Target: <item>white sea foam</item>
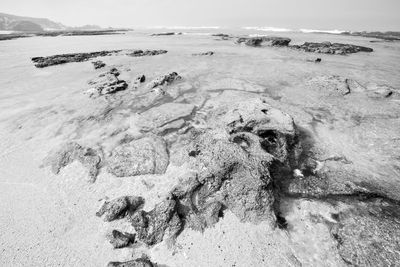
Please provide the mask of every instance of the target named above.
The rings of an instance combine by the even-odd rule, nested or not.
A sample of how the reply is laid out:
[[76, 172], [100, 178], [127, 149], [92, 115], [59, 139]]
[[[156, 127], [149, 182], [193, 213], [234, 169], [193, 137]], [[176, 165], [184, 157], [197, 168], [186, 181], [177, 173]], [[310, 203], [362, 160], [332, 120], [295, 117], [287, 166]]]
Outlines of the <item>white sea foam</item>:
[[340, 34], [344, 32], [345, 32], [345, 31], [334, 29], [336, 30], [323, 30], [307, 29], [300, 29], [301, 32], [306, 33], [325, 33], [336, 34]]
[[181, 29], [188, 30], [205, 29], [220, 29], [220, 27], [218, 26], [156, 26], [152, 27], [148, 27], [148, 28], [157, 29]]
[[294, 30], [285, 28], [269, 27], [243, 27], [243, 29], [250, 30], [266, 31], [271, 32], [290, 32]]

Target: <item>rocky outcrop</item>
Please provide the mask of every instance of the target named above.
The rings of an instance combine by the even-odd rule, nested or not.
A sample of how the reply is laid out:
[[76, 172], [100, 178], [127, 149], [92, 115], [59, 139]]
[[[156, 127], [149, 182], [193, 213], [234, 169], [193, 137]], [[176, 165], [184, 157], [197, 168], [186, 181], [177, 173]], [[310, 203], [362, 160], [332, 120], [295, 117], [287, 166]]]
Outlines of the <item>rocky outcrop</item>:
[[242, 37], [237, 39], [235, 42], [239, 44], [243, 43], [248, 46], [256, 47], [264, 45], [269, 46], [288, 46], [291, 41], [291, 39], [282, 37], [271, 37], [265, 36], [263, 37]]
[[109, 241], [110, 243], [115, 249], [127, 247], [135, 242], [135, 234], [125, 233], [115, 230], [114, 230], [110, 233], [109, 237]]
[[115, 54], [121, 52], [121, 50], [111, 50], [109, 51], [105, 51], [86, 53], [79, 53], [63, 54], [46, 57], [33, 57], [31, 60], [36, 64], [34, 65], [38, 68], [42, 68], [50, 66], [68, 63], [73, 62], [81, 62], [86, 61], [90, 59], [98, 57], [114, 55]]
[[133, 52], [129, 52], [128, 55], [134, 57], [151, 56], [159, 55], [164, 54], [168, 52], [167, 50], [134, 50]]
[[349, 44], [334, 43], [326, 42], [319, 43], [307, 42], [303, 43], [305, 44], [299, 45], [295, 45], [291, 46], [292, 48], [303, 51], [308, 52], [320, 53], [329, 54], [345, 55], [348, 54], [362, 52], [373, 52], [373, 49], [371, 48], [360, 46]]
[[89, 81], [88, 84], [93, 87], [89, 89], [84, 93], [88, 94], [91, 97], [113, 94], [119, 91], [125, 90], [128, 86], [128, 84], [123, 80], [121, 80], [117, 77], [121, 74], [120, 73], [116, 68], [111, 68], [110, 70], [101, 74], [96, 78]]
[[118, 177], [123, 177], [150, 174], [164, 174], [169, 164], [169, 157], [165, 141], [161, 138], [156, 136], [149, 136], [134, 140], [127, 143], [123, 143], [115, 148], [107, 159], [108, 171]]
[[99, 69], [104, 67], [107, 65], [102, 61], [93, 61], [92, 63], [94, 67], [94, 69]]
[[101, 151], [86, 147], [84, 147], [75, 142], [71, 142], [63, 145], [58, 150], [54, 151], [49, 154], [44, 161], [45, 165], [49, 165], [54, 174], [58, 174], [62, 168], [70, 164], [74, 161], [78, 161], [88, 169], [88, 173], [91, 181], [94, 182], [98, 174], [102, 160], [102, 155]]
[[179, 76], [177, 72], [173, 72], [159, 77], [150, 82], [147, 86], [148, 89], [152, 89], [156, 87], [165, 85], [169, 85], [176, 81], [183, 79], [181, 78], [183, 77]]
[[130, 196], [122, 196], [124, 197], [117, 198], [111, 201], [105, 201], [102, 206], [96, 214], [99, 217], [103, 217], [104, 221], [109, 222], [118, 219], [124, 218], [126, 215], [134, 212], [141, 208], [144, 203], [144, 199], [140, 197]]
[[210, 56], [214, 55], [214, 52], [212, 51], [208, 51], [206, 52], [201, 53], [197, 53], [191, 54], [194, 56]]
[[134, 260], [123, 262], [109, 262], [107, 265], [107, 267], [153, 267], [155, 266], [149, 259], [145, 258], [140, 258]]

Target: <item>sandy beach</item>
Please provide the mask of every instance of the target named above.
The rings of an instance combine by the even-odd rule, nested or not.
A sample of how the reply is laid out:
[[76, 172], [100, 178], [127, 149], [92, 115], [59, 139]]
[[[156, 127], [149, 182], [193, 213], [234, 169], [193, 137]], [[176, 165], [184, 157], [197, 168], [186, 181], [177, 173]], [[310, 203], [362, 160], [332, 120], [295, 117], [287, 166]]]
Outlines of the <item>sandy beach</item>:
[[[373, 52], [362, 52], [344, 55], [305, 52], [287, 47], [266, 46], [256, 47], [235, 43], [238, 36], [254, 36], [264, 33], [253, 30], [230, 30], [225, 33], [232, 37], [226, 39], [211, 35], [220, 33], [220, 29], [184, 30], [180, 35], [150, 36], [163, 31], [143, 29], [119, 35], [86, 36], [31, 37], [0, 42], [0, 247], [0, 266], [105, 266], [110, 262], [124, 262], [144, 257], [157, 266], [357, 266], [396, 266], [400, 259], [400, 160], [398, 152], [400, 148], [400, 43], [355, 36], [288, 32], [266, 34], [290, 38], [293, 46], [306, 42], [325, 42], [350, 44], [372, 48]], [[70, 53], [103, 51], [118, 50], [124, 51], [83, 61], [36, 68], [31, 58]], [[120, 212], [108, 221], [103, 215], [96, 215], [100, 208], [124, 196], [142, 197], [144, 204]], [[135, 240], [121, 248], [114, 248], [110, 241], [112, 230], [136, 235]], [[157, 55], [133, 56], [128, 54], [138, 50], [167, 50]], [[157, 210], [165, 205], [178, 205], [163, 213]], [[106, 64], [96, 70], [91, 62], [99, 60]], [[192, 201], [189, 212], [182, 211], [188, 199]], [[154, 225], [145, 227], [143, 221], [155, 219]], [[192, 55], [209, 51], [214, 54]], [[189, 189], [194, 179], [197, 184]]]

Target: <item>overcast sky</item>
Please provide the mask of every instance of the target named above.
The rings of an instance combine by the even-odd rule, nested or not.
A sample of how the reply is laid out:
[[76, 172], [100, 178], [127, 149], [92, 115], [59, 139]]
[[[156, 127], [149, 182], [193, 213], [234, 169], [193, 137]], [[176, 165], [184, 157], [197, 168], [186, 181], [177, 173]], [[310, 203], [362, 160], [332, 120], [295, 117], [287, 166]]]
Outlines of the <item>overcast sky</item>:
[[26, 16], [45, 17], [70, 26], [77, 26], [87, 24], [96, 24], [104, 27], [108, 26], [119, 27], [156, 26], [268, 26], [297, 29], [302, 28], [323, 29], [358, 30], [400, 30], [400, 0], [248, 0], [0, 0], [0, 12]]

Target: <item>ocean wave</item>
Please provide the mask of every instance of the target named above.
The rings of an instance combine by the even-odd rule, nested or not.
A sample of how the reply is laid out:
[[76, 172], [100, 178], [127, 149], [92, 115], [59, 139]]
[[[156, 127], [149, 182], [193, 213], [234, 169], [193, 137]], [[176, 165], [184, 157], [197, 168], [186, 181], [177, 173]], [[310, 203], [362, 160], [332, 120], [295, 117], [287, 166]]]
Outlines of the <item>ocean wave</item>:
[[250, 30], [266, 31], [271, 32], [290, 32], [294, 30], [285, 28], [269, 27], [243, 27], [243, 29]]
[[340, 34], [344, 32], [346, 31], [336, 30], [337, 29], [333, 30], [323, 30], [307, 29], [300, 29], [300, 32], [307, 33], [325, 33], [336, 34]]
[[189, 30], [206, 29], [220, 29], [220, 27], [218, 26], [156, 26], [152, 27], [148, 27], [148, 28], [155, 29], [178, 29]]

